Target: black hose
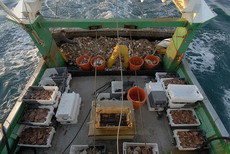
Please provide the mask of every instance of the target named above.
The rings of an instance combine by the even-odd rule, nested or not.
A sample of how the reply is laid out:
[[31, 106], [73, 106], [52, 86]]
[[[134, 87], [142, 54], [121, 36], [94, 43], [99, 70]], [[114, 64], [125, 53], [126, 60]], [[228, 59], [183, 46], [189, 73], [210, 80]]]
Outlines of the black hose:
[[86, 121], [90, 113], [91, 109], [90, 107], [90, 110], [89, 110], [87, 115], [84, 120], [78, 131], [74, 137], [65, 149], [62, 153], [63, 154], [69, 147], [73, 142], [78, 135]]
[[204, 150], [204, 146], [205, 148], [209, 143], [213, 141], [222, 139], [230, 141], [230, 137], [216, 137], [212, 138], [208, 140], [201, 146], [199, 150], [202, 151]]

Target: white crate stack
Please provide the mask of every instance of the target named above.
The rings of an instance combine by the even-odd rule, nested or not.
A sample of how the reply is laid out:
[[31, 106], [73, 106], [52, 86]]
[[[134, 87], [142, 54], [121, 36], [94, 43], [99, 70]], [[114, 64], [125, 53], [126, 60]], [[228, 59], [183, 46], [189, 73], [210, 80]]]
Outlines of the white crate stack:
[[80, 112], [81, 99], [80, 95], [73, 92], [74, 93], [64, 93], [61, 98], [60, 103], [55, 116], [56, 116], [58, 122], [60, 122], [62, 124], [76, 124], [78, 120], [79, 110]]
[[127, 142], [123, 142], [123, 154], [128, 154], [127, 148], [131, 146], [134, 147], [138, 146], [141, 147], [145, 147], [145, 146], [153, 148], [152, 149], [152, 153], [155, 154], [159, 154], [158, 144], [156, 143], [139, 143]]
[[[29, 87], [25, 95], [22, 100], [24, 102], [30, 105], [36, 105], [35, 109], [36, 108], [40, 108], [49, 109], [46, 119], [43, 123], [33, 122], [28, 123], [25, 125], [30, 125], [37, 126], [33, 128], [40, 128], [40, 126], [49, 126], [51, 122], [53, 115], [55, 115], [54, 111], [55, 110], [53, 109], [58, 107], [61, 96], [64, 91], [68, 92], [70, 88], [69, 84], [71, 79], [72, 79], [71, 74], [69, 74], [66, 67], [61, 67], [57, 68], [48, 68], [44, 73], [39, 83], [39, 86], [33, 86]], [[31, 94], [33, 90], [46, 90], [51, 91], [53, 92], [50, 100], [39, 100], [31, 99]], [[36, 145], [18, 144], [19, 146], [34, 147], [51, 147], [51, 142], [55, 131], [54, 127], [49, 127], [52, 128], [51, 133], [50, 131], [50, 136], [48, 137], [46, 145]], [[26, 126], [25, 129], [29, 127], [33, 127], [31, 126]], [[46, 85], [50, 85], [51, 86], [46, 86]]]
[[192, 104], [196, 103], [198, 101], [202, 101], [203, 99], [203, 97], [196, 85], [179, 85], [169, 84], [167, 89], [166, 92], [169, 102], [169, 107], [172, 108], [178, 108], [186, 106], [184, 105]]

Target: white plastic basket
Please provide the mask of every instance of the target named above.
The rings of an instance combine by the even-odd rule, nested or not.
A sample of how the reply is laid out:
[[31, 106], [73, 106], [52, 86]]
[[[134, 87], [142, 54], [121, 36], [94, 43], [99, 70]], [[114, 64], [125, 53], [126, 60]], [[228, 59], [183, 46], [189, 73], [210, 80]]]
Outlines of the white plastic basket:
[[175, 74], [177, 73], [173, 73], [161, 72], [156, 72], [155, 75], [155, 79], [159, 82], [161, 82], [161, 79], [166, 79], [164, 78], [160, 78], [160, 75], [169, 75], [173, 74], [177, 77], [179, 77]]
[[49, 109], [49, 111], [46, 117], [46, 120], [43, 122], [21, 122], [19, 123], [26, 124], [37, 126], [48, 126], [51, 122], [51, 120], [54, 114], [54, 107], [50, 106], [38, 106], [34, 108], [37, 109], [37, 108], [44, 109]]
[[155, 154], [159, 154], [158, 144], [156, 143], [145, 143], [147, 144], [143, 143], [139, 143], [127, 142], [123, 142], [123, 154], [129, 154], [127, 152], [127, 148], [130, 146], [143, 146], [144, 147], [146, 145], [152, 147], [152, 153]]
[[[25, 95], [23, 96], [22, 101], [29, 104], [39, 104], [48, 105], [52, 105], [56, 103], [57, 96], [59, 95], [58, 87], [56, 86], [33, 86], [29, 87]], [[32, 99], [30, 98], [32, 91], [33, 90], [48, 90], [53, 92], [51, 96], [51, 99], [49, 100], [38, 100]]]
[[66, 84], [65, 80], [61, 79], [44, 79], [39, 82], [39, 86], [57, 86], [58, 87], [60, 92], [64, 92], [66, 85]]
[[57, 121], [58, 121], [62, 124], [73, 124], [77, 123], [77, 119], [80, 111], [81, 98], [79, 94], [75, 94], [74, 92], [72, 93], [64, 93], [62, 96], [59, 107], [58, 108], [56, 115]]
[[[56, 131], [55, 131], [54, 127], [45, 127], [47, 128], [51, 128], [51, 130], [49, 134], [49, 137], [47, 139], [47, 144], [45, 145], [38, 145], [24, 144], [18, 144], [18, 146], [26, 147], [30, 147], [43, 148], [47, 148], [53, 146], [51, 144], [53, 136]], [[34, 126], [35, 127], [30, 126], [26, 126], [24, 129], [32, 127], [30, 128], [40, 128], [42, 127], [38, 127]]]
[[[57, 68], [50, 68], [46, 69], [42, 77], [42, 81], [44, 79], [50, 79], [48, 78], [53, 79], [67, 78], [68, 71], [66, 67], [59, 67]], [[56, 74], [58, 74], [58, 75], [57, 77], [53, 76], [53, 77], [51, 76]]]
[[[81, 152], [79, 151], [85, 149], [89, 147], [89, 145], [71, 145], [70, 151], [69, 154], [78, 154]], [[102, 154], [106, 154], [106, 150], [104, 145], [100, 145], [104, 147], [104, 150], [100, 153]], [[97, 145], [94, 146], [97, 147]]]
[[173, 108], [177, 109], [182, 108], [186, 105], [189, 104], [195, 104], [193, 103], [187, 102], [183, 102], [179, 103], [181, 102], [175, 103], [173, 103], [173, 102], [169, 100], [168, 104], [169, 108]]
[[[167, 111], [167, 115], [169, 120], [169, 124], [173, 127], [179, 127], [194, 126], [199, 126], [200, 124], [200, 123], [199, 119], [198, 119], [196, 114], [194, 110], [195, 109], [189, 109], [185, 108], [187, 109], [168, 109]], [[195, 124], [177, 124], [173, 122], [172, 114], [169, 112], [174, 111], [178, 111], [179, 110], [187, 110], [192, 111], [192, 112], [194, 119], [198, 122]]]
[[172, 102], [189, 102], [194, 103], [198, 101], [202, 101], [203, 99], [203, 97], [198, 88], [194, 85], [181, 85], [173, 84], [169, 84], [168, 87], [167, 91], [169, 99]]
[[183, 131], [198, 131], [200, 130], [188, 129], [177, 129], [173, 131], [173, 135], [176, 141], [176, 145], [179, 150], [187, 150], [185, 151], [191, 150], [195, 150], [199, 148], [200, 147], [194, 148], [186, 148], [181, 146], [181, 143], [179, 135], [177, 135], [178, 132]]

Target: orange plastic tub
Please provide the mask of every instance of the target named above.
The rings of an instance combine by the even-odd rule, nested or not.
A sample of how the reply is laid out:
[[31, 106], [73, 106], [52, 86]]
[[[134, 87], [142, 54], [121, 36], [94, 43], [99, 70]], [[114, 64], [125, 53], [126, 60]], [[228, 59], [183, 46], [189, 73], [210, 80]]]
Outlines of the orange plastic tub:
[[[91, 67], [90, 62], [90, 57], [87, 55], [83, 55], [78, 58], [76, 60], [77, 65], [83, 69], [84, 70], [90, 70]], [[83, 62], [83, 61], [88, 61], [84, 63]]]
[[[105, 58], [101, 56], [96, 56], [92, 58], [90, 62], [92, 67], [94, 67], [95, 70], [104, 70], [105, 69], [105, 65], [106, 61], [105, 63]], [[97, 63], [100, 62], [101, 62], [102, 60], [102, 63]]]
[[152, 69], [156, 67], [159, 63], [160, 61], [158, 57], [153, 55], [147, 55], [144, 59], [144, 65], [145, 69]]
[[145, 103], [147, 99], [147, 95], [145, 91], [143, 91], [145, 90], [139, 87], [133, 87], [128, 90], [127, 99], [131, 101], [132, 101], [134, 109], [138, 109], [141, 105]]
[[143, 59], [137, 56], [134, 56], [130, 58], [129, 61], [129, 66], [130, 70], [139, 70], [143, 64]]

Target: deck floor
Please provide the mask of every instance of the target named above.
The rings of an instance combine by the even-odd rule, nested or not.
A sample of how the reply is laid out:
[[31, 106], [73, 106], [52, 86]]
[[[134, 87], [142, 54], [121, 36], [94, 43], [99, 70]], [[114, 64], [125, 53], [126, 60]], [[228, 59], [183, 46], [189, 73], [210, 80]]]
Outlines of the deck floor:
[[[78, 119], [78, 123], [73, 125], [59, 125], [57, 129], [53, 139], [51, 148], [45, 148], [37, 149], [37, 153], [44, 154], [52, 154], [69, 153], [70, 147], [64, 152], [65, 149], [70, 143], [79, 129], [88, 113], [91, 107], [92, 101], [95, 97], [93, 93], [95, 88], [95, 76], [89, 76], [87, 77], [74, 77], [71, 81], [71, 92], [79, 93], [82, 99], [82, 102]], [[173, 139], [172, 134], [170, 128], [168, 124], [167, 117], [164, 115], [161, 119], [157, 119], [157, 113], [148, 111], [146, 103], [141, 108], [143, 120], [144, 131], [142, 131], [141, 119], [140, 113], [140, 109], [135, 110], [135, 115], [136, 127], [137, 133], [133, 140], [119, 140], [120, 152], [122, 154], [122, 144], [124, 141], [142, 143], [146, 142], [149, 143], [157, 143], [159, 147], [160, 154], [165, 154], [175, 147], [173, 144]], [[83, 126], [80, 132], [71, 145], [93, 145], [94, 141], [93, 138], [88, 137], [89, 125], [89, 115], [86, 122]], [[145, 83], [149, 82], [152, 78], [145, 76], [124, 76], [124, 81], [137, 81], [140, 87], [144, 88]], [[103, 86], [104, 84], [113, 80], [119, 81], [121, 76], [97, 76], [97, 88]], [[116, 153], [116, 140], [110, 140], [106, 141], [96, 141], [96, 144], [102, 144], [106, 145], [106, 149], [107, 153], [109, 152]], [[110, 87], [107, 92], [111, 91]]]

